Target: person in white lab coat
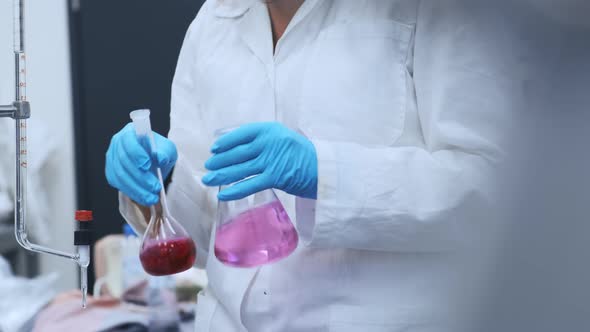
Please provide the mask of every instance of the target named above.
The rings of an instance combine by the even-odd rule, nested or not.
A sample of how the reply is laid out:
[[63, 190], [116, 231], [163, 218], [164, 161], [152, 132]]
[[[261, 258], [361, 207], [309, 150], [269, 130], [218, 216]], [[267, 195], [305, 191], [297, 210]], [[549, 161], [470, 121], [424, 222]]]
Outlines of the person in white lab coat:
[[[502, 155], [501, 142], [507, 91], [511, 88], [493, 55], [498, 47], [477, 28], [476, 19], [442, 1], [382, 0], [308, 0], [302, 1], [208, 0], [186, 34], [173, 83], [169, 140], [157, 134], [158, 161], [166, 176], [175, 165], [168, 196], [171, 213], [186, 227], [198, 245], [197, 266], [208, 270], [209, 286], [199, 294], [196, 322], [196, 331], [442, 331], [446, 323], [450, 289], [445, 281], [454, 273], [452, 254], [474, 243], [490, 208], [492, 189], [490, 175]], [[292, 255], [282, 261], [258, 268], [242, 269], [225, 266], [214, 257], [211, 235], [216, 216], [218, 188], [204, 185], [231, 173], [232, 166], [245, 172], [231, 177], [245, 178], [253, 173], [263, 173], [267, 178], [223, 199], [270, 186], [279, 189], [279, 197], [299, 231], [300, 245]], [[110, 184], [120, 191], [120, 212], [139, 232], [146, 229], [141, 207], [156, 203], [159, 186], [149, 171], [150, 160], [137, 142], [129, 125], [113, 137], [107, 156], [106, 174]], [[251, 139], [276, 130], [255, 155], [269, 152], [265, 162], [249, 172], [238, 155], [205, 169], [207, 159], [224, 151], [213, 145], [215, 129], [241, 125], [258, 127]], [[226, 147], [249, 151], [242, 138]], [[456, 21], [463, 16], [468, 25]]]

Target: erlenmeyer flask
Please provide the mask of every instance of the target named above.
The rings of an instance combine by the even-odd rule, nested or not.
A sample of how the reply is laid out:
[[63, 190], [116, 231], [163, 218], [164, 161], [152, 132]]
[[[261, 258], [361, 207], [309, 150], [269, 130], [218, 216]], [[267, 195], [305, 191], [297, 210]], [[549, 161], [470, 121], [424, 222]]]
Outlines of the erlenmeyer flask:
[[268, 189], [242, 199], [228, 202], [218, 201], [218, 219], [216, 230], [214, 251], [217, 258], [226, 265], [237, 267], [254, 267], [278, 261], [290, 255], [296, 248], [298, 244], [298, 234], [283, 206], [272, 189]]
[[171, 217], [163, 212], [163, 205], [158, 203], [157, 208], [151, 207], [151, 218], [147, 229], [144, 235], [140, 251], [140, 260], [145, 271], [151, 275], [156, 276], [161, 276], [179, 273], [190, 269], [194, 264], [196, 257], [196, 248], [193, 241], [181, 225]]
[[[175, 220], [171, 216], [168, 209], [161, 170], [154, 166], [153, 170], [157, 175], [162, 186], [160, 194], [160, 202], [150, 208], [151, 215], [149, 224], [144, 236], [140, 251], [140, 260], [146, 272], [155, 276], [169, 275], [185, 271], [192, 267], [196, 258], [196, 246], [184, 228]], [[149, 118], [150, 110], [139, 110], [130, 113], [139, 141], [154, 161], [156, 158], [156, 148]], [[157, 165], [153, 161], [151, 165]]]

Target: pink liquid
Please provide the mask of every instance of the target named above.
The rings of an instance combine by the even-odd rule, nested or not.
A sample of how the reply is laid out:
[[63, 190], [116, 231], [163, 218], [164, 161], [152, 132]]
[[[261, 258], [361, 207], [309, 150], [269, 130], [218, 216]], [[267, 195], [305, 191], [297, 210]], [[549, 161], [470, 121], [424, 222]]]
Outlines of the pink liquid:
[[192, 267], [195, 261], [196, 255], [196, 250], [194, 242], [189, 238], [177, 238], [163, 241], [149, 240], [145, 243], [140, 253], [140, 260], [145, 271], [151, 275], [156, 276], [170, 275], [185, 271]]
[[298, 245], [298, 235], [285, 210], [280, 202], [276, 201], [240, 214], [221, 226], [217, 230], [215, 244], [215, 255], [224, 264], [237, 267], [253, 267], [277, 261], [291, 254]]

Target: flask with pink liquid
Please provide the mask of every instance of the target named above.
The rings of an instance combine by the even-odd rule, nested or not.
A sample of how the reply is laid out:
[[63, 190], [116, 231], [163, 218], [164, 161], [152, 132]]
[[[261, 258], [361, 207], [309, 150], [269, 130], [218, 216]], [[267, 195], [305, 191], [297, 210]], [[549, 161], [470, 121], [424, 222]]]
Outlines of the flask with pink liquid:
[[[272, 189], [268, 189], [242, 199], [228, 202], [218, 201], [218, 217], [214, 248], [216, 257], [224, 264], [235, 267], [253, 267], [276, 262], [290, 255], [296, 248], [298, 244], [298, 234], [283, 206]], [[216, 136], [220, 136], [230, 130], [221, 130], [216, 132]]]

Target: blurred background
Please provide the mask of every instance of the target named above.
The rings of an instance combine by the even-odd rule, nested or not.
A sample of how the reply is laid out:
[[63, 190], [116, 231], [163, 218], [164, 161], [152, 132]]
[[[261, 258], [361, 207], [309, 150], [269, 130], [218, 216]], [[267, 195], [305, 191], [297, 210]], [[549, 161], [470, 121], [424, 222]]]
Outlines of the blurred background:
[[[466, 321], [469, 331], [590, 331], [590, 173], [590, 6], [590, 0], [503, 0], [489, 3], [479, 14], [491, 31], [506, 38], [509, 46], [498, 50], [504, 59], [511, 58], [521, 65], [509, 68], [518, 79], [516, 86], [525, 98], [513, 101], [514, 120], [507, 132], [510, 142], [509, 163], [498, 179], [501, 221], [487, 244], [466, 269], [463, 285], [468, 297], [448, 300]], [[115, 1], [54, 0], [27, 2], [27, 93], [33, 111], [30, 123], [29, 198], [30, 232], [34, 240], [53, 248], [73, 251], [73, 220], [76, 209], [94, 210], [96, 238], [123, 233], [123, 220], [119, 213], [116, 191], [108, 186], [104, 176], [104, 158], [111, 136], [127, 123], [130, 110], [144, 108], [152, 109], [152, 124], [155, 131], [167, 134], [171, 83], [178, 55], [186, 30], [203, 2], [195, 0], [158, 1], [150, 0]], [[40, 299], [40, 307], [55, 295], [79, 288], [79, 272], [75, 263], [50, 256], [27, 253], [17, 245], [13, 234], [14, 160], [13, 119], [0, 119], [0, 257], [0, 272], [37, 281], [36, 285], [51, 288], [46, 300]], [[14, 100], [12, 1], [0, 0], [0, 105]], [[24, 322], [15, 318], [11, 326], [2, 319], [8, 317], [1, 304], [2, 299], [15, 294], [0, 286], [0, 331], [17, 331]], [[35, 297], [34, 288], [22, 279], [18, 289]], [[92, 264], [89, 271], [90, 289], [94, 286], [96, 272]]]
[[[124, 221], [118, 211], [117, 192], [107, 184], [104, 174], [105, 155], [110, 139], [129, 119], [129, 111], [141, 108], [151, 108], [153, 130], [166, 134], [169, 127], [170, 88], [178, 56], [186, 30], [196, 15], [203, 1], [198, 0], [158, 1], [113, 1], [52, 0], [48, 1], [26, 1], [27, 96], [32, 106], [32, 116], [28, 123], [29, 186], [28, 227], [32, 241], [63, 251], [74, 252], [74, 214], [77, 209], [88, 209], [94, 212], [95, 238], [100, 239], [111, 234], [122, 234]], [[75, 263], [55, 256], [34, 254], [20, 248], [15, 239], [13, 223], [14, 171], [14, 120], [3, 118], [0, 123], [0, 254], [15, 276], [31, 278], [53, 277], [37, 280], [37, 284], [19, 284], [30, 293], [37, 285], [49, 288], [48, 297], [79, 288], [79, 269]], [[14, 98], [13, 0], [0, 0], [0, 104], [10, 104]], [[3, 311], [10, 302], [0, 305], [0, 331], [10, 331], [22, 322], [18, 315], [26, 316], [30, 313]], [[0, 287], [0, 296], [6, 299], [20, 294], [6, 289], [17, 284], [5, 284], [6, 288]], [[95, 283], [95, 265], [91, 264], [88, 272], [90, 293]], [[101, 256], [109, 258], [112, 241], [108, 237]], [[43, 302], [45, 293], [40, 293], [38, 301]]]
[[[104, 177], [105, 154], [112, 135], [129, 121], [129, 111], [145, 107], [152, 110], [152, 121], [155, 132], [168, 133], [170, 89], [178, 55], [187, 28], [196, 15], [202, 1], [182, 0], [166, 3], [158, 1], [28, 1], [26, 28], [28, 98], [32, 106], [30, 136], [37, 136], [36, 129], [43, 131], [44, 139], [34, 140], [29, 148], [31, 157], [50, 149], [43, 163], [47, 167], [39, 169], [44, 192], [30, 194], [46, 196], [48, 209], [38, 212], [50, 234], [42, 238], [51, 247], [73, 250], [73, 219], [75, 209], [93, 209], [97, 225], [95, 237], [122, 232], [123, 220], [119, 213], [116, 191], [109, 186]], [[1, 66], [0, 99], [5, 104], [13, 100], [13, 56], [12, 1], [4, 0], [0, 2], [0, 60]], [[58, 270], [62, 271], [59, 282], [59, 289], [72, 289], [77, 286], [76, 268], [70, 262], [44, 255], [24, 254], [27, 258], [13, 257], [14, 267], [17, 271], [30, 275]], [[2, 155], [2, 162], [6, 165], [2, 183], [11, 184], [13, 180], [12, 154]], [[9, 255], [18, 248], [11, 228], [3, 228], [3, 242], [12, 242], [2, 251]], [[13, 137], [3, 134], [0, 140], [8, 147], [13, 146]], [[12, 213], [4, 213], [3, 225], [12, 225]], [[0, 119], [3, 128], [12, 128], [12, 119]], [[31, 259], [38, 262], [28, 264]]]

